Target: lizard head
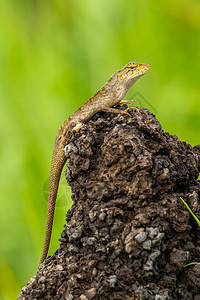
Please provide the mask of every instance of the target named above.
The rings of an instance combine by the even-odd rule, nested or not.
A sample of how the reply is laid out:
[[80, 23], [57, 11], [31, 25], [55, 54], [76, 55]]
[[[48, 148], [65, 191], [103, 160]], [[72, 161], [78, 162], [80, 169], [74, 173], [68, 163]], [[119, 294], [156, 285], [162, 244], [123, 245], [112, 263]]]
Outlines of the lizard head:
[[151, 65], [141, 63], [131, 62], [130, 62], [121, 69], [116, 72], [111, 78], [109, 83], [109, 87], [112, 85], [114, 91], [115, 97], [115, 98], [120, 100], [124, 97], [127, 92], [136, 81], [149, 70], [150, 66]]
[[150, 66], [151, 65], [141, 63], [131, 62], [126, 65], [120, 70], [118, 75], [119, 75], [121, 80], [129, 81], [133, 81], [133, 83], [140, 77], [146, 73], [149, 70]]

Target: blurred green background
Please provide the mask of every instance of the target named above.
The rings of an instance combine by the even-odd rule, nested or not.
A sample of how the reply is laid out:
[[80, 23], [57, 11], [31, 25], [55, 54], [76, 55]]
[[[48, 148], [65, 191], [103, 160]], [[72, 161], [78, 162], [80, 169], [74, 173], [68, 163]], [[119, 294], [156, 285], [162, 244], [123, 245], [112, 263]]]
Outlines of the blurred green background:
[[[155, 0], [103, 0], [99, 1], [89, 0], [8, 0], [0, 2], [0, 115], [0, 205], [0, 299], [15, 299], [20, 290], [36, 272], [41, 253], [45, 229], [47, 186], [54, 141], [59, 127], [68, 116], [95, 93], [117, 69], [121, 68], [130, 61], [149, 63], [151, 68], [146, 75], [137, 82], [126, 97], [128, 99], [138, 95], [142, 104], [156, 114], [164, 129], [172, 134], [177, 134], [179, 138], [193, 145], [200, 143], [200, 1], [194, 0], [163, 1]], [[65, 220], [65, 214], [70, 205], [70, 193], [63, 178], [56, 211], [50, 255], [58, 248], [60, 233]]]

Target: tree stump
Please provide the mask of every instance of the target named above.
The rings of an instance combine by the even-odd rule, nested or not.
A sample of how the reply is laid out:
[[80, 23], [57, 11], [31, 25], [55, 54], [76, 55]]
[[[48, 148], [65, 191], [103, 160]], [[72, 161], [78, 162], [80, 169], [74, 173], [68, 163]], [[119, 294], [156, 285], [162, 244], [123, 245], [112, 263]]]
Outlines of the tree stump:
[[[182, 197], [196, 215], [200, 217], [200, 182], [198, 178], [200, 170], [200, 145], [193, 147], [185, 142], [180, 141], [177, 136], [164, 132], [158, 120], [147, 109], [129, 108], [129, 115], [104, 113], [97, 113], [92, 119], [82, 126], [79, 132], [71, 131], [69, 137], [69, 143], [64, 150], [69, 159], [65, 173], [68, 182], [72, 189], [73, 206], [67, 213], [66, 218], [67, 224], [61, 234], [59, 249], [41, 265], [36, 275], [30, 279], [27, 286], [22, 289], [18, 299], [119, 299], [158, 299], [162, 300], [173, 299], [200, 299], [200, 265], [183, 266], [191, 262], [200, 262], [200, 231], [197, 224], [180, 199]], [[118, 108], [123, 110], [128, 107], [124, 105]]]

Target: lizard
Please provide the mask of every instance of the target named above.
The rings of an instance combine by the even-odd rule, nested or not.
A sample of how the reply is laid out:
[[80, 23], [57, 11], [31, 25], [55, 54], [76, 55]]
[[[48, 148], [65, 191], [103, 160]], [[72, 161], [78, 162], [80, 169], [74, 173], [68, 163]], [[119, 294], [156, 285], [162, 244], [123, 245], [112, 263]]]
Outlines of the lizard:
[[63, 123], [58, 132], [55, 141], [51, 165], [49, 187], [47, 210], [46, 225], [45, 238], [41, 257], [39, 266], [46, 258], [50, 243], [53, 224], [55, 206], [60, 178], [62, 170], [67, 160], [67, 158], [64, 153], [64, 148], [68, 142], [68, 135], [69, 131], [74, 130], [78, 131], [81, 127], [81, 124], [90, 120], [94, 114], [101, 111], [113, 113], [127, 113], [126, 111], [122, 111], [113, 107], [118, 104], [123, 103], [129, 103], [130, 101], [122, 100], [128, 91], [137, 80], [148, 71], [151, 65], [140, 63], [130, 62], [121, 69], [115, 72], [105, 85], [93, 96], [79, 108]]

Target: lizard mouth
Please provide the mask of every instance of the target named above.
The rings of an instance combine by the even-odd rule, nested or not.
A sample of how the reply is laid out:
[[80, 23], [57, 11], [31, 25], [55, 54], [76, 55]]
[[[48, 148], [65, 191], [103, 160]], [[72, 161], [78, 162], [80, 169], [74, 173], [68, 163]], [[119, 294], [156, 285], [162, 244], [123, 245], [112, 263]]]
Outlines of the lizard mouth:
[[150, 66], [149, 64], [138, 64], [138, 73], [140, 76], [143, 75], [149, 70]]
[[149, 64], [138, 64], [138, 71], [141, 72], [145, 72], [145, 73], [149, 70], [150, 66]]

